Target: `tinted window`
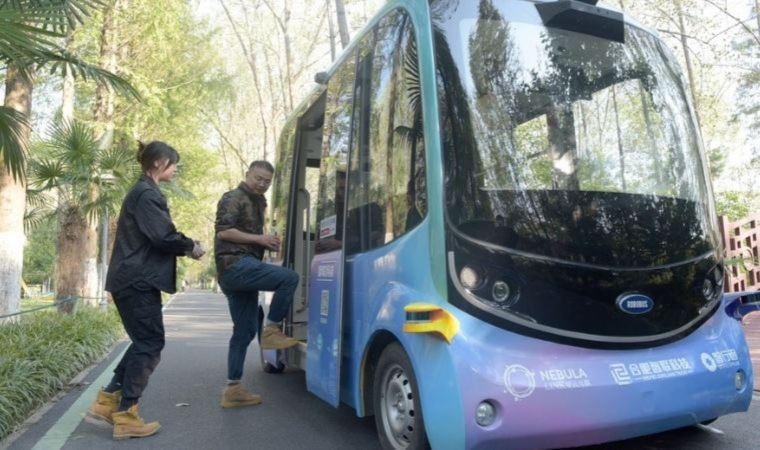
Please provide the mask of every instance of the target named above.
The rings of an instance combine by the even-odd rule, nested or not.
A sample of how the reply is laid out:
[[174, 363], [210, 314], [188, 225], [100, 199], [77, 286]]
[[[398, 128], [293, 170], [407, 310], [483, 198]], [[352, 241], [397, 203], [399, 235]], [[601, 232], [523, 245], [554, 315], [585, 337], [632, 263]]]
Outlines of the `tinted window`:
[[356, 122], [358, 143], [357, 152], [352, 158], [349, 180], [349, 234], [358, 237], [347, 245], [350, 253], [370, 250], [393, 240], [418, 224], [427, 212], [421, 101], [416, 44], [411, 22], [404, 12], [395, 11], [382, 20], [360, 49], [359, 80], [357, 84], [357, 99], [361, 99], [361, 113]]
[[316, 248], [317, 253], [341, 248], [345, 186], [349, 147], [351, 143], [354, 80], [355, 76], [355, 58], [350, 54], [342, 65], [331, 78], [328, 84], [322, 150], [322, 160], [320, 170], [319, 197], [317, 213], [318, 237]]
[[[285, 126], [280, 137], [277, 153], [277, 159], [275, 165], [275, 173], [273, 181], [272, 200], [271, 231], [275, 232], [280, 236], [285, 236], [288, 208], [292, 179], [293, 157], [295, 130], [291, 122]], [[282, 244], [281, 255], [288, 255], [288, 239], [283, 239]]]

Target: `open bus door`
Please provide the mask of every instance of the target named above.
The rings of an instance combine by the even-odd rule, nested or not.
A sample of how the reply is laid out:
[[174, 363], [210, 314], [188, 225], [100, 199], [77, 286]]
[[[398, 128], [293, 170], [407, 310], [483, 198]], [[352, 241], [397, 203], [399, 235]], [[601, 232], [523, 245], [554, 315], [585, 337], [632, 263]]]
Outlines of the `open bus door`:
[[308, 324], [308, 339], [306, 361], [306, 375], [307, 389], [330, 404], [337, 407], [340, 401], [340, 369], [343, 328], [344, 216], [346, 192], [346, 177], [352, 130], [355, 63], [350, 56], [329, 80], [324, 105], [324, 113], [315, 225], [316, 237], [313, 257], [310, 261], [307, 292], [309, 305]]

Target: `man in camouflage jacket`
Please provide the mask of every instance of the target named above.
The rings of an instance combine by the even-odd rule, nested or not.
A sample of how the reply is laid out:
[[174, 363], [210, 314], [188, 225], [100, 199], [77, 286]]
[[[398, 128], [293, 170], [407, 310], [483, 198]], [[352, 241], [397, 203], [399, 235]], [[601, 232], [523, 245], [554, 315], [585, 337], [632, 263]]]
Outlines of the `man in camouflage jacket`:
[[228, 351], [228, 381], [221, 402], [223, 407], [245, 406], [261, 403], [261, 397], [246, 391], [240, 384], [247, 348], [257, 332], [258, 320], [258, 291], [274, 291], [272, 303], [261, 334], [261, 348], [266, 349], [282, 349], [296, 345], [297, 341], [281, 332], [281, 323], [288, 311], [299, 280], [297, 273], [284, 267], [263, 263], [262, 258], [265, 250], [279, 251], [280, 239], [276, 236], [264, 233], [265, 212], [267, 204], [264, 194], [270, 187], [274, 171], [273, 165], [266, 161], [254, 161], [247, 170], [245, 180], [236, 188], [224, 194], [218, 204], [215, 226], [215, 256], [219, 284], [228, 300], [233, 326], [233, 332]]

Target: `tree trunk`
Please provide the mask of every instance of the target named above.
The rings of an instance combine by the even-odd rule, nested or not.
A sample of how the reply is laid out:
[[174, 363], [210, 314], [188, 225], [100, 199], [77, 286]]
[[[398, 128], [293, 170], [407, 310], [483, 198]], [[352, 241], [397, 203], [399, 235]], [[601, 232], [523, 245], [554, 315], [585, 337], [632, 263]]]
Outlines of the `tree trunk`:
[[345, 49], [348, 45], [350, 41], [350, 35], [349, 37], [347, 22], [345, 9], [343, 0], [335, 0], [336, 12], [338, 23], [339, 32], [342, 48]]
[[611, 90], [612, 94], [614, 114], [616, 127], [616, 132], [618, 143], [619, 161], [620, 165], [621, 177], [622, 190], [624, 193], [627, 189], [625, 175], [625, 159], [622, 132], [619, 117], [619, 110], [615, 87], [613, 86]]
[[[81, 211], [76, 205], [66, 204], [58, 212], [58, 224], [59, 230], [56, 248], [56, 270], [55, 274], [56, 300], [60, 301], [83, 296], [87, 249], [87, 232], [88, 224]], [[72, 314], [75, 310], [77, 301], [69, 301], [58, 306], [58, 311], [63, 314]]]
[[335, 61], [336, 57], [335, 35], [334, 24], [330, 6], [330, 0], [326, 0], [326, 4], [328, 20], [329, 39], [331, 56], [331, 61]]
[[[21, 282], [23, 263], [23, 251], [25, 239], [23, 224], [25, 205], [25, 180], [16, 180], [0, 159], [0, 316], [18, 312], [21, 290]], [[33, 76], [31, 70], [28, 77], [12, 64], [7, 68], [4, 105], [20, 112], [29, 119], [32, 108]], [[21, 135], [22, 143], [25, 147], [29, 143], [30, 129], [26, 126]]]
[[680, 36], [689, 83], [690, 90], [692, 95], [696, 117], [698, 122], [701, 122], [700, 118], [697, 94], [697, 88], [691, 59], [691, 55], [689, 51], [687, 33], [682, 6], [679, 0], [675, 4], [677, 9], [678, 23]]
[[[83, 243], [85, 251], [83, 255], [82, 268], [84, 275], [81, 289], [76, 286], [71, 286], [71, 291], [81, 291], [84, 298], [84, 304], [91, 306], [97, 306], [102, 282], [98, 266], [99, 243], [97, 220], [90, 221], [83, 217], [86, 227]], [[119, 60], [121, 55], [119, 51], [120, 33], [120, 26], [119, 15], [129, 6], [129, 0], [116, 0], [112, 7], [106, 12], [101, 32], [99, 65], [112, 73], [117, 73], [119, 68]], [[103, 83], [99, 83], [96, 89], [95, 105], [93, 113], [96, 125], [96, 130], [100, 140], [108, 133], [112, 133], [114, 129], [114, 124], [113, 120], [116, 96], [113, 90]], [[65, 230], [59, 229], [59, 240], [64, 239], [63, 234]], [[93, 195], [93, 201], [98, 197], [96, 191]], [[68, 263], [63, 258], [61, 262]]]

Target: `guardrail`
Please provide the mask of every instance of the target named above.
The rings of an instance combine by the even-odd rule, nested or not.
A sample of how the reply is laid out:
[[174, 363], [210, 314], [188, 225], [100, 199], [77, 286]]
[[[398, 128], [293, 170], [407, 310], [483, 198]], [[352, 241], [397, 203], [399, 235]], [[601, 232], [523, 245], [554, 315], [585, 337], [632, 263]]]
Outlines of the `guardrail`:
[[74, 296], [70, 296], [62, 299], [57, 300], [49, 305], [45, 305], [14, 313], [0, 316], [0, 323], [5, 319], [39, 311], [40, 310], [56, 307], [63, 304], [72, 303], [85, 298], [83, 297]]

